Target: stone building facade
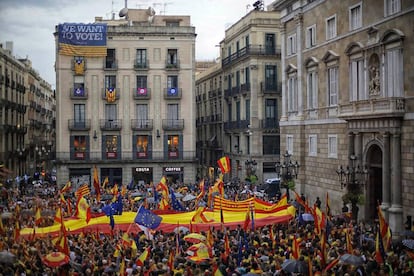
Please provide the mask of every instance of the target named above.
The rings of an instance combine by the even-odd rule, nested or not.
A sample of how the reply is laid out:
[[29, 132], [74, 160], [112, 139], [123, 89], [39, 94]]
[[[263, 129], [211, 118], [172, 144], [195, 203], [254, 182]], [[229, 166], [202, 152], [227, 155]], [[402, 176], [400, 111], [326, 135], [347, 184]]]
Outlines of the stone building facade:
[[413, 143], [414, 125], [414, 75], [411, 65], [414, 60], [413, 46], [414, 5], [413, 1], [389, 0], [380, 1], [370, 0], [325, 1], [321, 0], [309, 1], [278, 0], [269, 5], [270, 9], [281, 11], [282, 39], [283, 96], [281, 126], [281, 148], [290, 151], [301, 165], [301, 172], [297, 181], [298, 186], [309, 198], [310, 203], [318, 196], [323, 199], [328, 191], [334, 213], [340, 213], [347, 187], [340, 187], [337, 171], [342, 164], [344, 168], [352, 163], [361, 171], [366, 170], [366, 179], [356, 179], [361, 183], [365, 183], [361, 189], [362, 198], [359, 202], [359, 219], [373, 220], [377, 214], [376, 207], [379, 202], [396, 236], [401, 230], [405, 216], [414, 214], [414, 147]]
[[[57, 93], [57, 162], [58, 178], [63, 183], [69, 179], [76, 183], [90, 182], [93, 166], [97, 167], [101, 181], [107, 177], [110, 183], [141, 185], [159, 181], [164, 174], [173, 182], [194, 182], [196, 169], [195, 148], [195, 101], [194, 96], [195, 74], [195, 29], [191, 24], [189, 16], [155, 15], [151, 9], [123, 9], [120, 14], [122, 18], [106, 20], [96, 16], [95, 23], [107, 25], [106, 57], [70, 56], [56, 52]], [[59, 46], [57, 30], [56, 35], [56, 50]], [[78, 64], [82, 64], [83, 70], [77, 72]]]

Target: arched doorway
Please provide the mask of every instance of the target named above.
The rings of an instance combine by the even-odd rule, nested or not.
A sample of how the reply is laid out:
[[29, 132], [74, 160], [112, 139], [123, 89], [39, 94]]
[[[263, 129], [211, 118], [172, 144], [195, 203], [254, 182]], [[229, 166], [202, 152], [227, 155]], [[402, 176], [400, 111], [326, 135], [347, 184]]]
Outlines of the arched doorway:
[[381, 148], [375, 144], [370, 146], [367, 152], [367, 156], [366, 160], [369, 168], [369, 179], [367, 184], [366, 197], [366, 201], [365, 218], [368, 220], [372, 220], [376, 218], [377, 212], [377, 205], [382, 202], [382, 166], [382, 162], [383, 156]]

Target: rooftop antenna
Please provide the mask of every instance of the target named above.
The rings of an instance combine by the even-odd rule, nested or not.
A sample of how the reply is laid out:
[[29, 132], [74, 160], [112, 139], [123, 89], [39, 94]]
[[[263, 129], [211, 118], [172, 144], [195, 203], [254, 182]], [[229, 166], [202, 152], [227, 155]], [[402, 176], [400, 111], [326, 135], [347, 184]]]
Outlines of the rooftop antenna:
[[119, 17], [126, 17], [128, 13], [127, 2], [127, 0], [125, 0], [125, 7], [120, 10], [119, 13]]
[[248, 4], [246, 6], [246, 13], [248, 13], [251, 6], [252, 5]]
[[174, 3], [172, 2], [167, 2], [161, 3], [157, 2], [159, 3], [153, 3], [154, 8], [155, 7], [158, 6], [163, 6], [163, 10], [160, 11], [160, 14], [164, 14], [165, 16], [166, 10], [166, 6]]

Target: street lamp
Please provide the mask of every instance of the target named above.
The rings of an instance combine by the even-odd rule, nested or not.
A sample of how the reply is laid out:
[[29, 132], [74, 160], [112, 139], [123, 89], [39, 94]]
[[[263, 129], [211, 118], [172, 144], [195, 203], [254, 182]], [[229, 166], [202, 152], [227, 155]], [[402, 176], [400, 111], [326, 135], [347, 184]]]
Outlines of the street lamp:
[[289, 186], [293, 179], [293, 178], [297, 179], [298, 174], [300, 165], [297, 161], [292, 162], [291, 158], [291, 154], [287, 151], [281, 156], [285, 157], [283, 162], [279, 161], [276, 162], [275, 167], [276, 173], [281, 180], [282, 186], [286, 188], [287, 200], [289, 201], [290, 197], [289, 192]]
[[361, 200], [362, 194], [361, 187], [364, 186], [368, 179], [369, 175], [369, 171], [367, 166], [362, 167], [358, 164], [357, 166], [356, 163], [357, 158], [354, 154], [349, 157], [350, 163], [345, 169], [341, 164], [336, 171], [338, 175], [341, 187], [341, 189], [346, 188], [347, 190], [347, 194], [345, 194], [343, 199], [345, 203], [350, 201], [351, 205], [352, 219], [357, 221], [358, 217], [358, 211], [359, 209], [357, 205]]

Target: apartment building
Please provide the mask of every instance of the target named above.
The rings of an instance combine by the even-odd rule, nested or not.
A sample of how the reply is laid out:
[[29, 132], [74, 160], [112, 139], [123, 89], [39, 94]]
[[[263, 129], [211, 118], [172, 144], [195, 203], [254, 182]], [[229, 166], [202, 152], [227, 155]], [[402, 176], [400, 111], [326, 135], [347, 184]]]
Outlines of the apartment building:
[[[282, 39], [283, 97], [281, 125], [281, 147], [288, 150], [301, 165], [301, 172], [297, 181], [298, 188], [308, 196], [310, 203], [318, 196], [323, 199], [329, 191], [332, 213], [340, 214], [344, 196], [349, 190], [346, 184], [359, 185], [361, 195], [358, 202], [359, 219], [374, 220], [379, 201], [394, 234], [398, 235], [403, 226], [403, 217], [414, 214], [414, 171], [413, 139], [414, 125], [414, 74], [410, 67], [414, 60], [412, 27], [414, 22], [414, 5], [412, 1], [390, 0], [303, 1], [287, 0], [276, 0], [268, 8], [281, 11]], [[340, 183], [337, 172], [341, 165], [346, 176], [356, 176], [360, 178]], [[347, 167], [356, 169], [355, 175]]]
[[49, 83], [46, 82], [32, 66], [31, 61], [26, 58], [19, 58], [13, 55], [13, 42], [9, 41], [0, 47], [0, 162], [13, 172], [13, 176], [31, 175], [42, 170], [51, 170], [53, 166], [54, 152], [54, 130], [55, 106], [54, 91]]
[[220, 43], [220, 63], [201, 73], [197, 77], [196, 101], [197, 105], [197, 144], [200, 148], [199, 155], [201, 175], [207, 176], [206, 169], [211, 166], [217, 168], [217, 159], [225, 155], [231, 159], [231, 171], [227, 176], [227, 180], [237, 178], [243, 181], [247, 179], [258, 184], [263, 182], [265, 178], [275, 177], [275, 162], [279, 155], [279, 126], [281, 99], [281, 83], [279, 13], [260, 10], [252, 10], [225, 31], [225, 37]]
[[[76, 183], [90, 182], [93, 166], [98, 167], [100, 181], [107, 177], [110, 183], [143, 184], [159, 181], [164, 174], [173, 182], [194, 182], [196, 173], [195, 144], [195, 99], [194, 95], [195, 75], [195, 29], [191, 24], [189, 16], [179, 16], [155, 15], [152, 9], [125, 9], [121, 10], [119, 19], [112, 18], [108, 20], [96, 16], [94, 24], [85, 24], [57, 26], [55, 34], [56, 38], [57, 112], [56, 130], [57, 134], [57, 169], [58, 179], [63, 183], [69, 179]], [[72, 26], [75, 33], [80, 31], [85, 38], [92, 37], [103, 40], [104, 44], [94, 48], [93, 52], [75, 53], [71, 47], [63, 46], [58, 42], [64, 32], [69, 32]]]

